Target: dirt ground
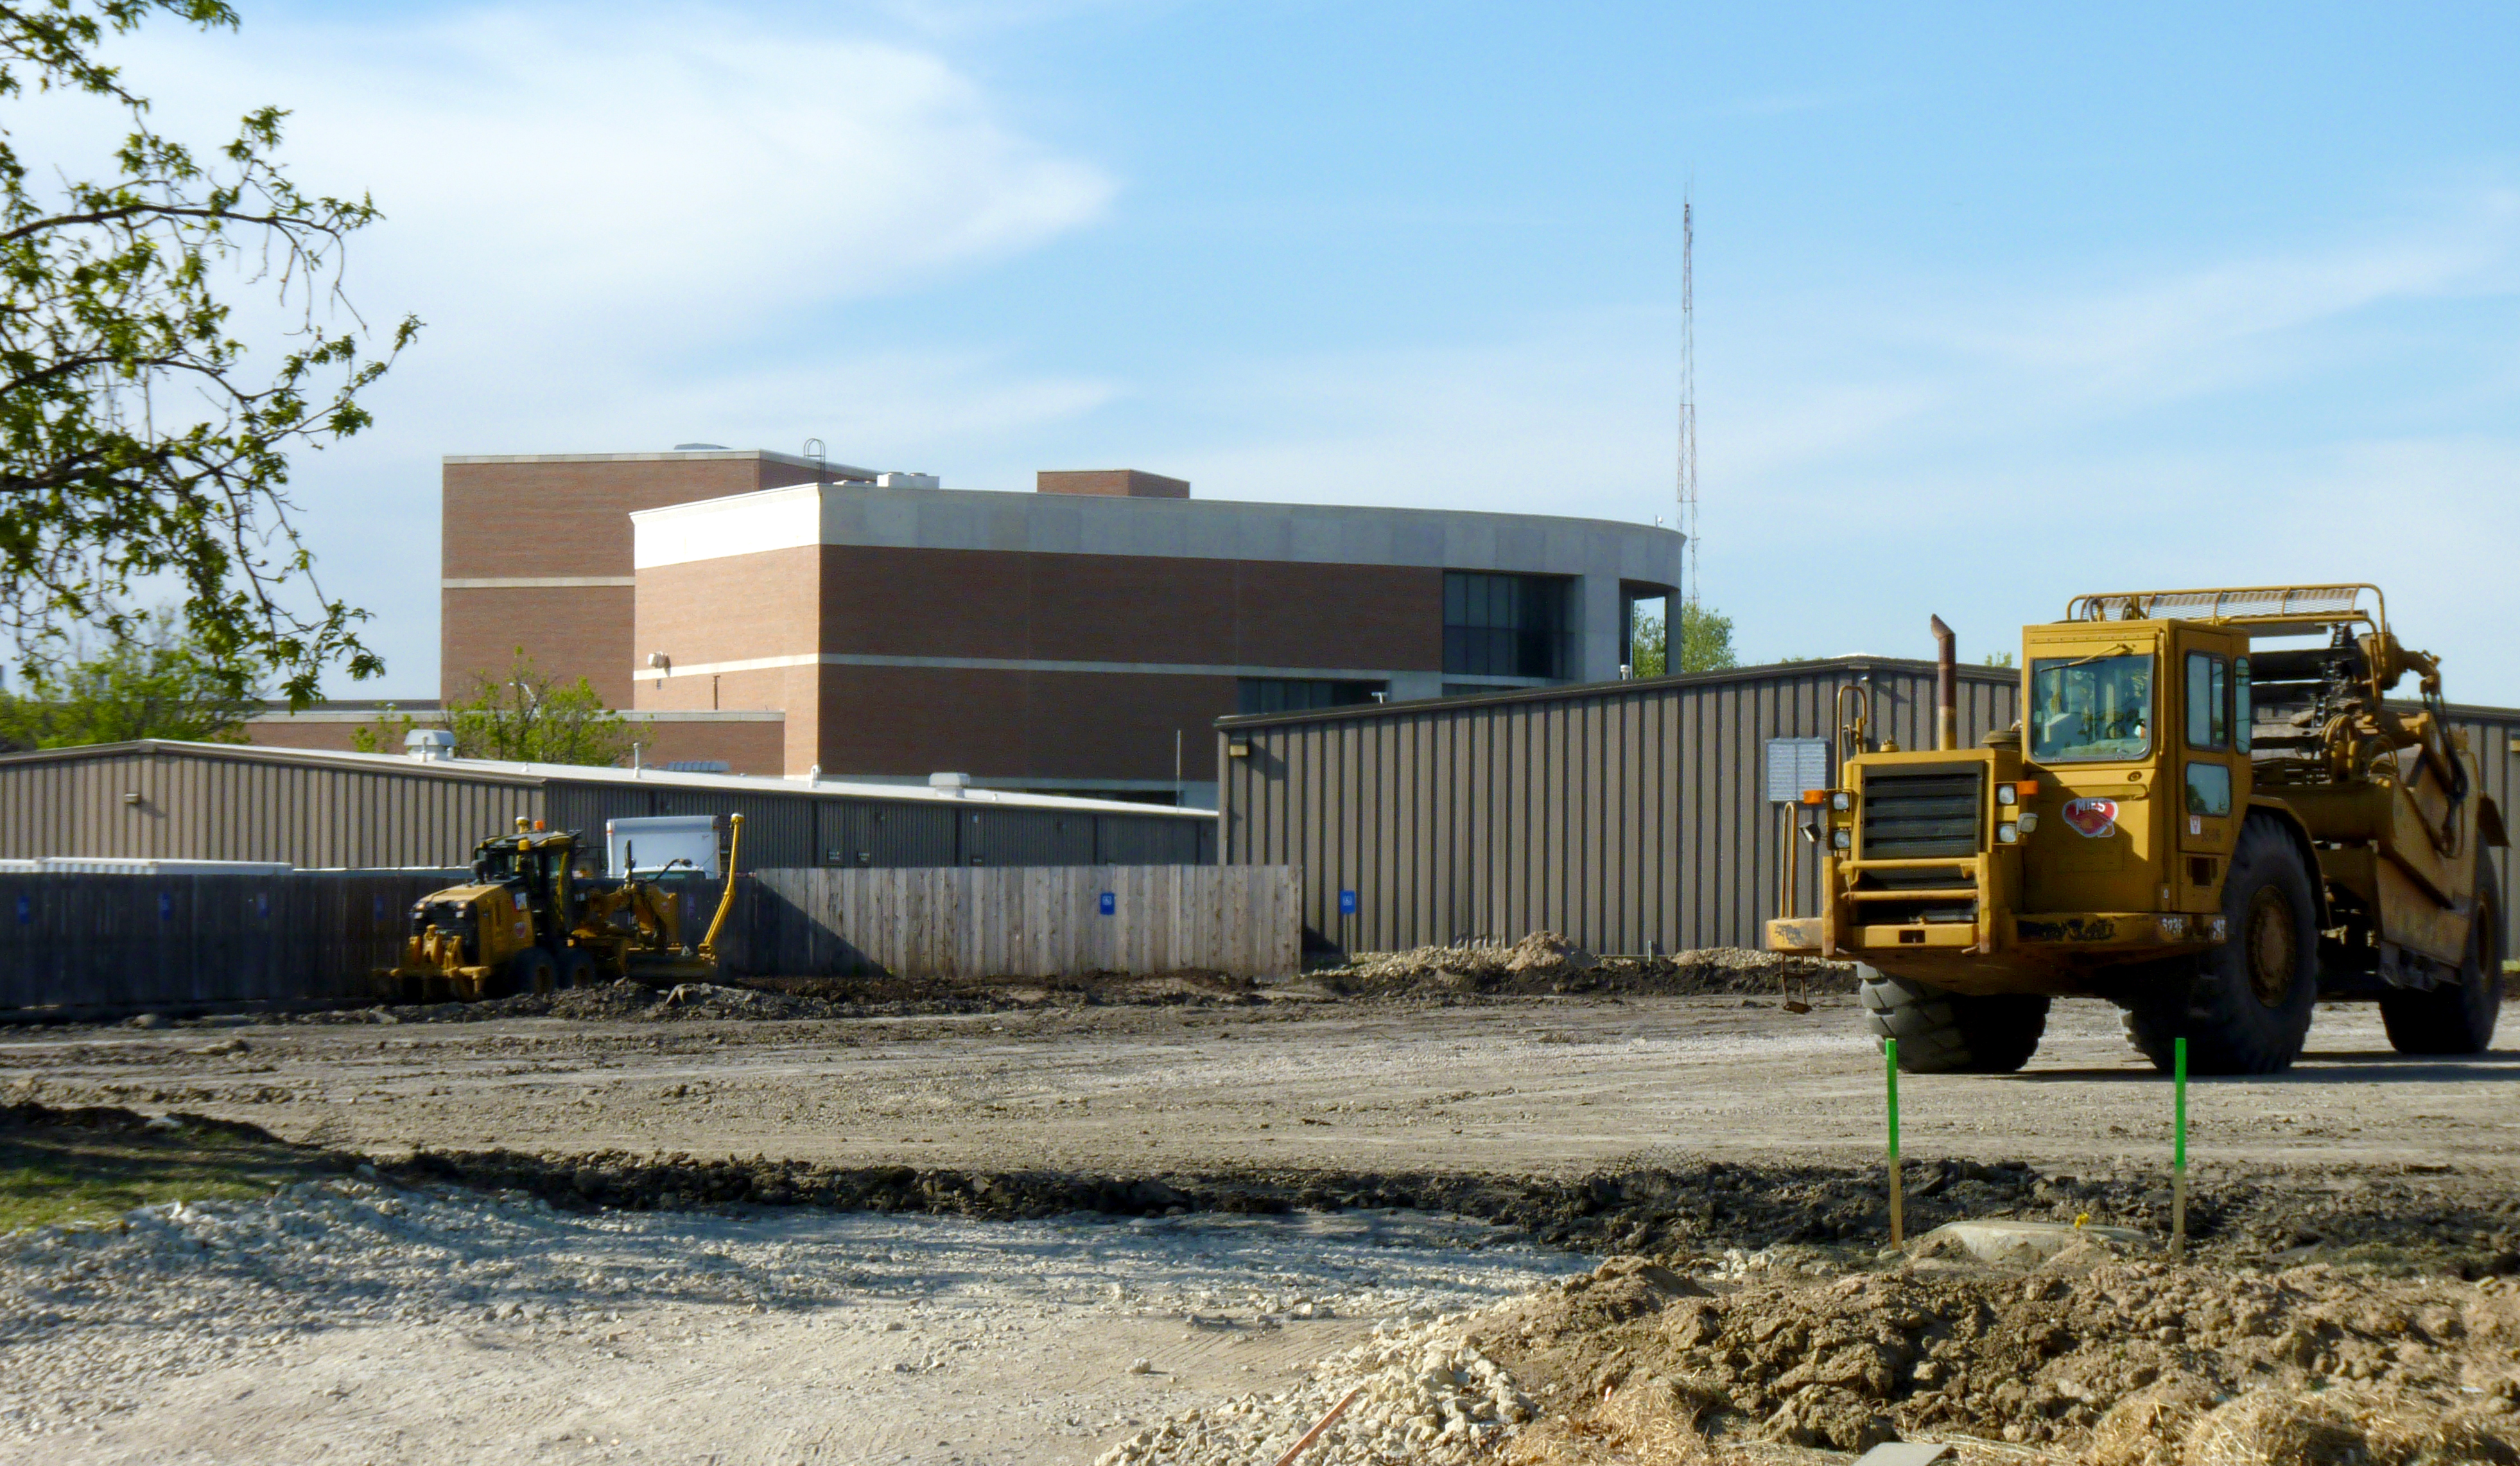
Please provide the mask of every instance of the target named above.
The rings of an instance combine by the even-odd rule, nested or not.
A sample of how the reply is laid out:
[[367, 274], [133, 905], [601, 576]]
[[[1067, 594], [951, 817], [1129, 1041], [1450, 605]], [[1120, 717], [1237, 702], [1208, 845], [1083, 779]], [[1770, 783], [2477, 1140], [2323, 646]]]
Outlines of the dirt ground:
[[[839, 1164], [1148, 1174], [1266, 1167], [1359, 1172], [1423, 1170], [1562, 1176], [1692, 1158], [1865, 1165], [1881, 1145], [1883, 1075], [1849, 999], [1822, 993], [1799, 1016], [1767, 999], [1728, 996], [1344, 1001], [1285, 999], [1224, 1007], [1055, 1005], [1004, 1012], [813, 1022], [565, 1020], [11, 1031], [0, 1034], [0, 1097], [187, 1110], [253, 1122], [289, 1138], [353, 1147], [752, 1155]], [[2303, 1060], [2289, 1075], [2192, 1082], [2191, 1146], [2199, 1168], [2263, 1164], [2506, 1174], [2520, 1160], [2510, 1097], [2520, 1053], [2408, 1062], [2392, 1054], [2369, 1006], [2322, 1007]], [[1909, 1156], [2158, 1173], [2169, 1156], [2170, 1086], [2123, 1042], [2115, 1011], [2100, 1003], [2059, 1002], [2039, 1056], [2018, 1076], [1906, 1077], [1902, 1086], [1904, 1143]]]
[[[1004, 990], [916, 1001], [878, 993], [568, 994], [568, 1017], [384, 1011], [316, 1020], [0, 1031], [0, 1100], [199, 1113], [378, 1163], [372, 1184], [407, 1195], [502, 1193], [559, 1217], [946, 1214], [949, 1224], [1050, 1224], [1083, 1212], [1164, 1222], [1238, 1212], [1273, 1227], [1363, 1207], [1457, 1214], [1588, 1254], [1644, 1253], [1687, 1287], [1613, 1279], [1432, 1336], [1328, 1333], [1238, 1356], [1282, 1371], [1343, 1349], [1353, 1358], [1242, 1405], [1096, 1402], [1042, 1414], [1039, 1443], [1019, 1444], [1022, 1411], [999, 1410], [988, 1430], [916, 1441], [803, 1376], [662, 1375], [670, 1350], [616, 1372], [583, 1336], [567, 1344], [570, 1410], [646, 1389], [725, 1396], [693, 1429], [739, 1418], [781, 1390], [826, 1413], [812, 1460], [1240, 1462], [1221, 1442], [1274, 1442], [1341, 1380], [1418, 1380], [1374, 1393], [1376, 1441], [1407, 1440], [1414, 1419], [1462, 1420], [1462, 1443], [1509, 1418], [1516, 1389], [1546, 1417], [1523, 1433], [1530, 1460], [1684, 1460], [1743, 1444], [1828, 1460], [1876, 1428], [1987, 1439], [1970, 1460], [2080, 1459], [2106, 1443], [2111, 1410], [2140, 1395], [2169, 1454], [2088, 1457], [2176, 1463], [2187, 1432], [2362, 1443], [2369, 1460], [2498, 1459], [2512, 1308], [2500, 1274], [2520, 1273], [2520, 1200], [2507, 1094], [2520, 1055], [2407, 1062], [2391, 1054], [2370, 1008], [2322, 1008], [2302, 1064], [2280, 1077], [2196, 1080], [2189, 1096], [2197, 1255], [2184, 1273], [2138, 1257], [2088, 1259], [2025, 1295], [2022, 1275], [1919, 1264], [1888, 1282], [1828, 1291], [1881, 1269], [1881, 1065], [1830, 973], [1796, 974], [1801, 1014], [1762, 991], [1673, 995], [1503, 969], [1263, 991], [1188, 981], [1132, 994]], [[2107, 1006], [2060, 1002], [2039, 1057], [2019, 1076], [1902, 1078], [1912, 1228], [1966, 1215], [2090, 1220], [2156, 1233], [2167, 1220], [2170, 1086], [2128, 1048]], [[1002, 1364], [1062, 1339], [1018, 1290], [961, 1320], [966, 1355]], [[219, 1364], [218, 1390], [357, 1389], [337, 1350]], [[441, 1460], [407, 1390], [366, 1409], [353, 1459]], [[802, 1322], [710, 1307], [640, 1339], [756, 1339], [762, 1359], [803, 1347]], [[2335, 1381], [2348, 1424], [2219, 1412]], [[495, 1329], [463, 1356], [485, 1382], [530, 1357]], [[654, 1436], [639, 1455], [597, 1429], [588, 1459], [700, 1459]], [[1099, 1371], [1149, 1330], [1144, 1318], [1085, 1349]], [[1434, 1456], [1352, 1443], [1309, 1466]], [[542, 1427], [511, 1381], [486, 1415]], [[2164, 1340], [2161, 1329], [2197, 1330], [2219, 1300], [2228, 1338]], [[166, 1397], [216, 1418], [235, 1413], [193, 1383]], [[12, 1368], [64, 1343], [0, 1337]], [[2029, 1318], [2075, 1320], [2048, 1344], [2019, 1344]], [[24, 1459], [142, 1459], [100, 1447]], [[359, 1336], [402, 1358], [427, 1340]], [[1210, 1370], [1196, 1386], [1222, 1400], [1235, 1382]]]

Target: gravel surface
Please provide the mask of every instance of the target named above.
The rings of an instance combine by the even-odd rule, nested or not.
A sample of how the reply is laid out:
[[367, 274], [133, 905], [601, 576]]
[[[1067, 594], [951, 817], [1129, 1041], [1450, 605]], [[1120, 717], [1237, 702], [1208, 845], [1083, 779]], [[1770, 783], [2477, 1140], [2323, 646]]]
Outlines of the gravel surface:
[[1403, 1214], [979, 1222], [789, 1210], [568, 1214], [525, 1196], [413, 1190], [346, 1179], [292, 1186], [268, 1201], [146, 1207], [103, 1227], [46, 1228], [0, 1243], [0, 1450], [42, 1461], [281, 1460], [319, 1454], [348, 1460], [1079, 1461], [1182, 1399], [1260, 1380], [1292, 1381], [1373, 1327], [1487, 1305], [1582, 1265], [1457, 1220]]

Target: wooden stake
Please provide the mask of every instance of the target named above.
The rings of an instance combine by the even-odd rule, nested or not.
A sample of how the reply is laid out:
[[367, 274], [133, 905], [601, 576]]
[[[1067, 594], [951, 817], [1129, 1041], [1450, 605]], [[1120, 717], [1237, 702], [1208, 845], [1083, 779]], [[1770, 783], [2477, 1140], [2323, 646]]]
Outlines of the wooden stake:
[[1274, 1466], [1291, 1466], [1340, 1416], [1363, 1389], [1360, 1385], [1347, 1393], [1328, 1413], [1276, 1462]]
[[2174, 1143], [2172, 1251], [2174, 1258], [2183, 1257], [2185, 1232], [2186, 1166], [2186, 1110], [2187, 1041], [2183, 1036], [2174, 1039]]
[[1885, 1039], [1887, 1106], [1887, 1168], [1891, 1245], [1894, 1249], [1904, 1247], [1904, 1224], [1900, 1163], [1899, 1137], [1897, 1039]]

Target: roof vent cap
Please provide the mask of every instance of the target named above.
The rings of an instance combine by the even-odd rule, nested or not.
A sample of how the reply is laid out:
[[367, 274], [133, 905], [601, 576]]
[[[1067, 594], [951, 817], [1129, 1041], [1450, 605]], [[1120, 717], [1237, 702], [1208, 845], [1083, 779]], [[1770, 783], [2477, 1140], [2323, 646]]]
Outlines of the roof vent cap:
[[965, 772], [932, 772], [929, 777], [929, 788], [937, 792], [960, 796], [969, 788], [971, 778]]
[[455, 736], [450, 730], [441, 728], [414, 729], [405, 736], [405, 750], [408, 756], [423, 761], [443, 761], [454, 759]]
[[683, 442], [675, 445], [674, 451], [728, 451], [726, 445], [707, 442]]

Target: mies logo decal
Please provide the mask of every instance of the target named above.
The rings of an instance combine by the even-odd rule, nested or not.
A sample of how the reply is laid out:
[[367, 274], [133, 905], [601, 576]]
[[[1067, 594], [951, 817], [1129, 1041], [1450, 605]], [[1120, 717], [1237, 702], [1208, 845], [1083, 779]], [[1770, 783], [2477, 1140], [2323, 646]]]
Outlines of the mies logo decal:
[[2081, 798], [2065, 802], [2062, 811], [2063, 820], [2079, 834], [2088, 838], [2103, 838], [2115, 833], [2118, 805], [2113, 799]]

